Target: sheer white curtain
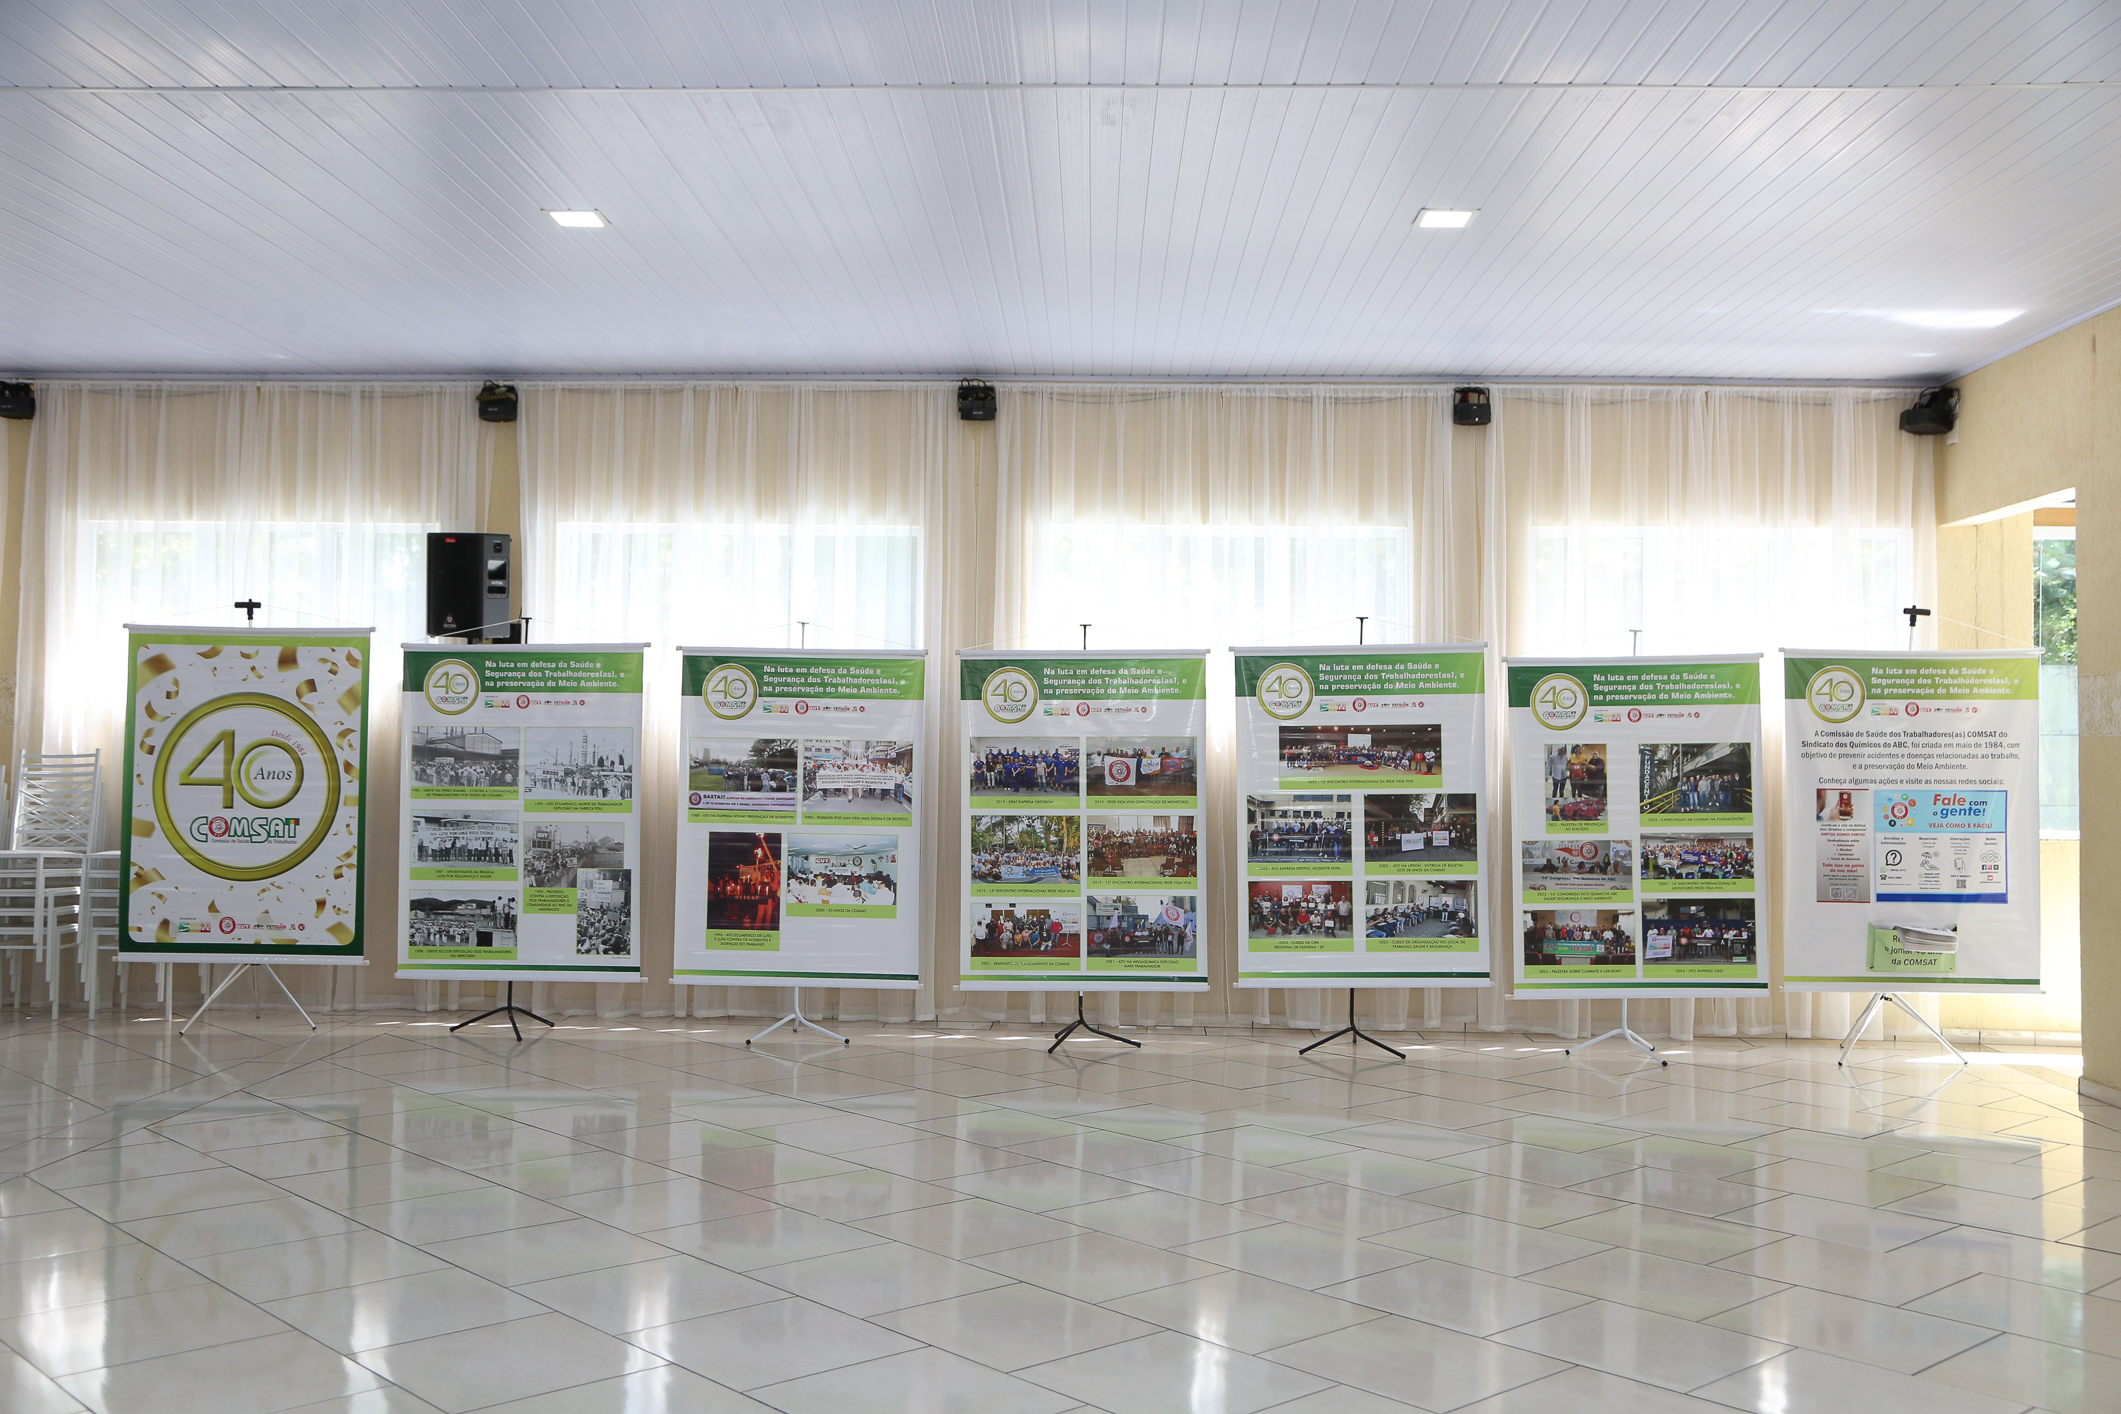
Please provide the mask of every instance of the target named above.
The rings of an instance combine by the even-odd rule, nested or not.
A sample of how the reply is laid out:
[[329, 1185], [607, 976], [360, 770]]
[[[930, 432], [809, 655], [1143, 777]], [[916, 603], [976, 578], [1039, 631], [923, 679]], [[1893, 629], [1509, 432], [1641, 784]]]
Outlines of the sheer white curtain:
[[[1763, 652], [1764, 817], [1779, 818], [1781, 711], [1774, 653], [1784, 647], [1905, 648], [1909, 642], [1901, 605], [1934, 603], [1934, 515], [1929, 441], [1898, 431], [1903, 389], [1579, 387], [1498, 389], [1489, 451], [1500, 467], [1500, 512], [1489, 525], [1489, 570], [1504, 581], [1502, 639], [1515, 655], [1627, 655], [1639, 628], [1643, 654]], [[1690, 1036], [1698, 1009], [1714, 1035], [1775, 1029], [1774, 1002], [1641, 1003], [1637, 1016], [1669, 1009], [1669, 1035]], [[1511, 1003], [1506, 1012], [1491, 1001], [1482, 1020], [1573, 1035], [1607, 1026], [1604, 1003], [1594, 1025], [1584, 1003]], [[1801, 996], [1784, 999], [1784, 1023], [1799, 1036], [1813, 1031], [1815, 1004]], [[1779, 959], [1779, 919], [1773, 896], [1763, 896], [1764, 931]], [[1845, 1024], [1843, 1000], [1828, 998], [1819, 1029]], [[1779, 836], [1762, 831], [1769, 868], [1781, 868]], [[1926, 627], [1916, 646], [1934, 643]]]
[[[642, 798], [644, 979], [639, 992], [618, 985], [595, 988], [598, 1013], [754, 1014], [780, 1004], [766, 988], [673, 987], [668, 981], [673, 920], [668, 882], [674, 865], [678, 645], [922, 647], [947, 634], [947, 593], [927, 594], [930, 573], [946, 585], [954, 569], [931, 550], [931, 530], [954, 514], [947, 502], [957, 443], [954, 391], [944, 384], [522, 384], [520, 433], [526, 610], [539, 642], [648, 641], [645, 760], [671, 766], [646, 775]], [[931, 994], [806, 991], [804, 1009], [814, 1015], [902, 1018], [934, 1012]], [[952, 665], [930, 659], [930, 752], [935, 749], [941, 687]], [[551, 985], [552, 1003], [563, 1011], [590, 1007], [590, 986]], [[931, 914], [939, 889], [931, 876], [923, 912]], [[923, 858], [941, 861], [932, 837]]]
[[[1002, 388], [998, 425], [995, 638], [1006, 647], [1077, 648], [1087, 621], [1092, 648], [1210, 648], [1203, 888], [1220, 903], [1235, 895], [1229, 821], [1236, 789], [1230, 645], [1354, 642], [1361, 614], [1373, 643], [1473, 639], [1479, 634], [1478, 515], [1471, 481], [1453, 475], [1447, 391], [1428, 387], [1013, 385]], [[1236, 992], [1219, 979], [1198, 1012], [1314, 1024], [1321, 1016], [1319, 992]], [[1211, 911], [1207, 944], [1212, 976], [1225, 979], [1236, 970], [1236, 918], [1228, 906]], [[1166, 1003], [1157, 995], [1103, 994], [1106, 1015], [1155, 1021]], [[1408, 993], [1394, 988], [1364, 1001], [1382, 1025], [1405, 1024]], [[1031, 1020], [1044, 1019], [1044, 996], [1012, 994], [1001, 1005]], [[1182, 1023], [1197, 1016], [1195, 994], [1171, 998], [1171, 1018]], [[970, 1006], [1001, 1008], [982, 994]]]
[[[124, 622], [217, 625], [243, 621], [235, 600], [260, 600], [259, 622], [291, 627], [374, 626], [368, 759], [370, 956], [388, 957], [394, 911], [396, 684], [400, 642], [422, 635], [424, 536], [430, 529], [475, 527], [484, 512], [485, 485], [472, 385], [136, 383], [40, 382], [24, 497], [16, 743], [36, 750], [104, 750], [106, 762], [119, 761], [126, 682]], [[335, 983], [304, 971], [296, 976], [315, 990]], [[390, 990], [355, 979], [340, 992]]]

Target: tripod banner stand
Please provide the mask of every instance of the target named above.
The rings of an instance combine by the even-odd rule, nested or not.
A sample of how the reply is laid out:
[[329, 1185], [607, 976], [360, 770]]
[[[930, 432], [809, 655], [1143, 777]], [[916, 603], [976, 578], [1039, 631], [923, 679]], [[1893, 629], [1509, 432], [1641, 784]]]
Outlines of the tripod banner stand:
[[[398, 977], [408, 979], [628, 982], [639, 979], [640, 762], [644, 644], [408, 644], [403, 677]], [[510, 998], [488, 1015], [545, 1019], [515, 1005]]]
[[[1029, 653], [963, 652], [959, 659], [960, 753], [952, 764], [967, 793], [960, 833], [966, 928], [958, 946], [959, 985], [967, 990], [1076, 992], [1205, 990], [1208, 979], [1200, 942], [1205, 928], [1199, 869], [1201, 763], [1205, 737], [1205, 652], [1126, 653], [1084, 650]], [[1080, 1016], [1060, 1033], [1108, 1036], [1084, 1019]]]
[[679, 724], [683, 774], [677, 808], [674, 980], [679, 984], [775, 986], [795, 989], [789, 1015], [752, 1038], [761, 1041], [782, 1026], [846, 1041], [803, 1014], [801, 991], [807, 987], [909, 990], [920, 983], [922, 843], [927, 806], [926, 659], [922, 652], [682, 647]]
[[[362, 965], [365, 940], [363, 906], [368, 629], [316, 631], [251, 626], [212, 628], [128, 625], [128, 700], [124, 781], [119, 962], [262, 964], [292, 1001], [275, 968], [292, 964]], [[206, 998], [209, 1004], [248, 968], [241, 965]]]
[[1901, 997], [1908, 993], [2028, 995], [2040, 993], [2040, 667], [2037, 650], [1869, 652], [1858, 654], [1787, 650], [1784, 664], [1787, 888], [1784, 988], [1793, 991], [1870, 993], [1871, 999], [1844, 1044], [1843, 1054], [1888, 1000], [1949, 1046]]
[[[1511, 660], [1507, 664], [1517, 945], [1512, 990], [1521, 998], [1628, 999], [1766, 995], [1770, 979], [1760, 956], [1763, 868], [1759, 844], [1760, 676], [1758, 656]], [[1621, 1026], [1596, 1040], [1618, 1037], [1648, 1054], [1654, 1050], [1627, 1023], [1624, 1004]]]

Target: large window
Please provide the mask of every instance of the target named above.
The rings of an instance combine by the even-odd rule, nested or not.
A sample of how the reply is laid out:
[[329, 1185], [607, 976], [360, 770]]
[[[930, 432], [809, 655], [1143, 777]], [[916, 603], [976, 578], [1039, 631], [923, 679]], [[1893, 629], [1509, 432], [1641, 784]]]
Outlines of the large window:
[[2075, 838], [2079, 829], [2076, 579], [2076, 545], [2073, 507], [2035, 512], [2034, 541], [2035, 636], [2040, 650], [2041, 730], [2041, 827], [2046, 834]]

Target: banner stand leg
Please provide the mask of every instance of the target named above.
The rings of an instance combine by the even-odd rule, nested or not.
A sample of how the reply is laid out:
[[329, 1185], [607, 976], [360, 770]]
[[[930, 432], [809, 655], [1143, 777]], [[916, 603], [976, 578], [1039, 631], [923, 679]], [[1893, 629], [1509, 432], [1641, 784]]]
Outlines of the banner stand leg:
[[1660, 1066], [1669, 1066], [1669, 1061], [1655, 1054], [1657, 1050], [1628, 1025], [1628, 999], [1621, 998], [1622, 1012], [1621, 1025], [1615, 1029], [1565, 1050], [1564, 1054], [1569, 1055], [1614, 1037], [1620, 1037], [1648, 1057], [1659, 1061]]
[[241, 962], [237, 964], [228, 976], [210, 992], [196, 1013], [179, 1028], [179, 1036], [183, 1035], [238, 978], [251, 968], [261, 969], [274, 981], [312, 1031], [317, 1030], [317, 1025], [268, 963]]
[[1970, 1065], [1970, 1061], [1947, 1038], [1900, 995], [1882, 992], [1873, 995], [1842, 1043], [1837, 1066], [1845, 1065], [1851, 1051], [1861, 1034], [1885, 1003], [1889, 1002], [1897, 1006], [1933, 1036], [1944, 1049], [1962, 1065]]
[[808, 1027], [845, 1044], [851, 1044], [850, 1039], [828, 1029], [802, 1015], [800, 1000], [801, 987], [792, 988], [794, 1010], [790, 1013], [744, 1042], [747, 1047], [771, 1034], [782, 1026], [787, 1025], [799, 1035], [802, 1027]]
[[1080, 1029], [1090, 1034], [1139, 1048], [1143, 1046], [1141, 1042], [1101, 1029], [1088, 1021], [1084, 1011], [1084, 993], [1078, 992], [1078, 1016], [1059, 1031], [1048, 1051], [1049, 1055], [1054, 1053], [1076, 1030]]
[[1406, 1053], [1364, 1032], [1357, 1023], [1355, 1008], [1355, 990], [1352, 986], [1349, 990], [1348, 1026], [1301, 1048], [1297, 1054], [1301, 1055], [1346, 1035], [1351, 1037], [1351, 1044], [1356, 1041], [1368, 1042], [1402, 1060], [1406, 1060]]
[[515, 983], [512, 979], [507, 982], [503, 1004], [448, 1028], [454, 1033], [494, 1015], [506, 1015], [516, 1040], [523, 1040], [516, 1020], [519, 1014], [552, 1028], [554, 1023], [525, 1008], [517, 1007], [513, 1002], [513, 990]]

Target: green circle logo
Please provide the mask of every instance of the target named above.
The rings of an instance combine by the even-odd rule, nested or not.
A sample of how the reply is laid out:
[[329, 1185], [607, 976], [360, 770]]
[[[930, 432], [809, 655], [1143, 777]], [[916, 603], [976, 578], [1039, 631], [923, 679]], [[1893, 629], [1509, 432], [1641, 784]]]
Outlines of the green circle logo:
[[1012, 666], [995, 669], [985, 680], [981, 691], [982, 701], [989, 715], [999, 722], [1012, 725], [1024, 721], [1035, 711], [1039, 701], [1038, 683], [1026, 670]]
[[481, 682], [476, 666], [460, 659], [447, 659], [433, 664], [423, 679], [423, 696], [433, 710], [445, 715], [461, 715], [473, 706], [481, 689]]
[[1826, 723], [1837, 725], [1849, 721], [1861, 712], [1866, 700], [1866, 691], [1861, 675], [1851, 669], [1841, 666], [1832, 666], [1815, 673], [1807, 684], [1806, 700], [1815, 716]]
[[1261, 675], [1256, 690], [1256, 700], [1268, 715], [1279, 720], [1287, 720], [1300, 716], [1310, 708], [1314, 699], [1314, 684], [1309, 674], [1299, 666], [1284, 662], [1274, 664]]
[[1551, 731], [1567, 731], [1582, 722], [1588, 710], [1588, 691], [1579, 679], [1570, 674], [1556, 673], [1541, 678], [1533, 687], [1529, 705], [1536, 719]]
[[702, 686], [702, 701], [711, 713], [724, 720], [739, 720], [751, 711], [759, 699], [757, 680], [749, 670], [737, 663], [722, 663], [711, 669]]
[[[334, 829], [341, 796], [341, 762], [321, 728], [299, 707], [265, 693], [241, 692], [212, 699], [191, 710], [177, 722], [158, 755], [151, 786], [156, 819], [177, 854], [206, 874], [232, 881], [257, 881], [286, 873], [314, 853]], [[302, 748], [314, 747], [314, 763]]]

